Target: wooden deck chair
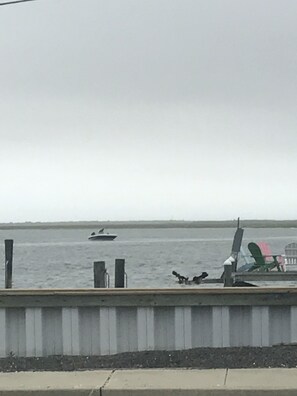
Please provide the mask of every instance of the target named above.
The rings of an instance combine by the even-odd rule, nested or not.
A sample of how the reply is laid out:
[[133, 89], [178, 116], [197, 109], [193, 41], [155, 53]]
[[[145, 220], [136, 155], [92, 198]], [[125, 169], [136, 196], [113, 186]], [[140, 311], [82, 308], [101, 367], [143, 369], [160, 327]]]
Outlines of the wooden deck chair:
[[284, 257], [285, 265], [293, 266], [297, 267], [297, 243], [291, 243], [285, 246], [285, 255]]
[[[238, 270], [237, 269], [237, 264], [240, 251], [243, 237], [244, 230], [238, 226], [234, 235], [231, 249], [231, 253], [230, 257], [226, 260], [224, 264], [228, 264], [227, 263], [232, 265], [234, 271]], [[224, 279], [225, 274], [224, 270], [220, 278], [220, 279]]]
[[274, 255], [272, 254], [270, 246], [265, 242], [259, 242], [258, 245], [260, 248], [263, 255], [264, 257], [265, 255], [265, 261], [269, 262], [273, 262], [275, 257], [280, 266], [281, 271], [284, 272], [286, 271], [285, 261], [284, 260], [283, 255]]
[[[255, 261], [255, 264], [248, 270], [249, 272], [253, 271], [268, 272], [275, 268], [280, 272], [282, 271], [280, 263], [277, 259], [277, 255], [271, 255], [271, 251], [266, 257], [262, 252], [260, 246], [253, 242], [248, 243], [248, 248], [252, 256]], [[272, 260], [269, 261], [269, 258], [272, 258]], [[265, 259], [268, 258], [268, 260]]]
[[231, 255], [234, 259], [234, 266], [235, 272], [237, 269], [237, 264], [242, 242], [244, 230], [242, 228], [238, 227], [235, 233], [233, 240], [231, 251]]

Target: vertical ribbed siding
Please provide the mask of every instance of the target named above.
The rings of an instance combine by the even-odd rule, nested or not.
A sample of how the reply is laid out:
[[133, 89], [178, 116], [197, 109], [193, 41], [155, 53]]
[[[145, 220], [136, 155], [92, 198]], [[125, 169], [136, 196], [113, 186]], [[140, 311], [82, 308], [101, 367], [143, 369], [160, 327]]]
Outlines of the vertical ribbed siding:
[[128, 308], [122, 307], [124, 308], [117, 308], [116, 316], [117, 324], [117, 352], [130, 352], [138, 350], [137, 333], [137, 308]]
[[62, 328], [62, 308], [43, 308], [42, 311], [42, 326], [43, 348], [43, 356], [58, 355], [62, 355], [63, 351]]
[[156, 307], [155, 310], [154, 334], [155, 340], [155, 350], [175, 350], [175, 307]]
[[85, 308], [79, 308], [79, 325], [80, 347], [80, 354], [85, 355], [101, 355], [100, 342], [100, 310], [98, 307], [92, 308], [87, 307]]
[[117, 331], [116, 324], [117, 326], [116, 319], [116, 308], [100, 308], [100, 346], [101, 354], [104, 355], [113, 354], [117, 353]]
[[191, 330], [192, 336], [192, 348], [212, 346], [213, 330], [212, 332], [213, 326], [212, 307], [191, 307], [192, 317], [192, 323]]
[[139, 307], [141, 308], [137, 308], [137, 332], [138, 350], [140, 351], [149, 350], [153, 350], [155, 346], [154, 327], [154, 309], [149, 307], [143, 307], [145, 308]]
[[269, 309], [268, 307], [264, 307], [258, 306], [260, 307], [252, 307], [252, 346], [269, 346]]
[[251, 307], [245, 306], [239, 306], [237, 307], [230, 307], [230, 346], [234, 347], [247, 346], [252, 345], [252, 314]]
[[26, 356], [26, 339], [25, 316], [25, 308], [12, 308], [10, 309], [6, 309], [6, 351], [7, 355], [12, 354], [18, 356]]
[[78, 308], [62, 308], [62, 328], [63, 350], [63, 355], [80, 355], [79, 332], [79, 312]]
[[291, 338], [291, 332], [290, 313], [291, 315], [290, 307], [272, 306], [274, 307], [269, 307], [269, 315], [270, 321], [269, 325], [270, 333], [270, 345], [274, 345], [278, 344], [289, 343]]
[[6, 328], [7, 330], [6, 321], [6, 309], [0, 308], [0, 358], [3, 357], [5, 357], [7, 353], [6, 352]]
[[42, 308], [27, 308], [25, 311], [25, 315], [26, 337], [26, 356], [33, 356], [38, 357], [43, 355], [43, 351], [42, 328]]
[[192, 319], [191, 314], [191, 307], [176, 307], [175, 310], [175, 349], [178, 350], [184, 349], [188, 349], [192, 347], [192, 328], [191, 323]]
[[164, 350], [185, 349], [199, 347], [213, 347], [268, 346], [297, 341], [297, 307], [279, 306], [260, 306], [256, 307], [246, 306], [236, 306], [186, 307], [97, 307], [75, 308], [0, 308], [0, 357], [7, 356], [11, 353], [21, 356], [78, 355], [99, 355], [142, 350]]
[[230, 331], [229, 326], [230, 322], [229, 317], [229, 307], [219, 306], [217, 307], [213, 307], [212, 312], [213, 320], [212, 325], [213, 323], [213, 347], [230, 347]]
[[291, 307], [290, 308], [290, 342], [295, 343], [297, 343], [297, 307], [293, 306]]

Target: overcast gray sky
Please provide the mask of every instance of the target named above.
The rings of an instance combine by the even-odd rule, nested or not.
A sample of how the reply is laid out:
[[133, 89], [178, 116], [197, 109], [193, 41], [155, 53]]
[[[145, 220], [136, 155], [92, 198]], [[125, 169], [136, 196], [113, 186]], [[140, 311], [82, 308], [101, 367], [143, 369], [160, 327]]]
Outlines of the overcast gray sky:
[[40, 0], [34, 2], [0, 7], [0, 110], [0, 155], [1, 175], [0, 222], [20, 221], [178, 219], [193, 220], [246, 218], [296, 219], [297, 111], [297, 0]]

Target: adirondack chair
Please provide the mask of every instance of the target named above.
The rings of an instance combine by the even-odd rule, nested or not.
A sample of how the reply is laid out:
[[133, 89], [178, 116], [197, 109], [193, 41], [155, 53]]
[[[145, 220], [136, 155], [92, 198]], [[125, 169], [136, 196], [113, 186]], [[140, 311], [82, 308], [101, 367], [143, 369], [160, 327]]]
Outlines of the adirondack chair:
[[263, 255], [264, 257], [265, 255], [265, 260], [268, 261], [272, 262], [274, 261], [274, 257], [278, 262], [280, 266], [281, 271], [284, 272], [286, 271], [285, 261], [283, 255], [274, 255], [272, 254], [270, 246], [265, 242], [259, 242], [258, 245], [260, 248]]
[[285, 246], [285, 255], [284, 257], [285, 265], [292, 266], [297, 266], [297, 243], [291, 243]]
[[[242, 242], [244, 230], [243, 229], [239, 227], [239, 223], [238, 221], [238, 226], [234, 235], [231, 250], [231, 254], [228, 258], [224, 263], [224, 264], [228, 264], [232, 265], [234, 271], [238, 270], [237, 269], [237, 264]], [[224, 279], [225, 274], [224, 270], [220, 278], [220, 279]]]
[[248, 270], [249, 272], [253, 271], [268, 272], [275, 268], [280, 272], [282, 271], [281, 267], [281, 263], [277, 260], [278, 255], [272, 255], [270, 251], [267, 255], [264, 255], [259, 245], [253, 242], [248, 243], [248, 248], [252, 256], [255, 261], [254, 265], [249, 269]]
[[240, 253], [243, 236], [244, 230], [241, 228], [239, 227], [238, 226], [234, 236], [231, 251], [231, 257], [235, 258], [234, 259], [234, 268], [236, 272], [237, 268], [238, 258]]

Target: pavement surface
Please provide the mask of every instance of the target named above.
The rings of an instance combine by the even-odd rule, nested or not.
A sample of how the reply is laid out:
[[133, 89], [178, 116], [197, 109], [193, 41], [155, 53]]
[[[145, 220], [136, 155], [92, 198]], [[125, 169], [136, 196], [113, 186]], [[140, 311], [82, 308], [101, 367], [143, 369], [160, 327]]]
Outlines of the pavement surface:
[[28, 372], [0, 373], [0, 396], [36, 396], [55, 395], [68, 396], [72, 395], [91, 396], [178, 396], [194, 396], [241, 395], [266, 396], [271, 395], [286, 396], [297, 395], [297, 369], [277, 368], [269, 369], [212, 369], [208, 370], [186, 369], [149, 369], [127, 370], [106, 370], [63, 372]]

